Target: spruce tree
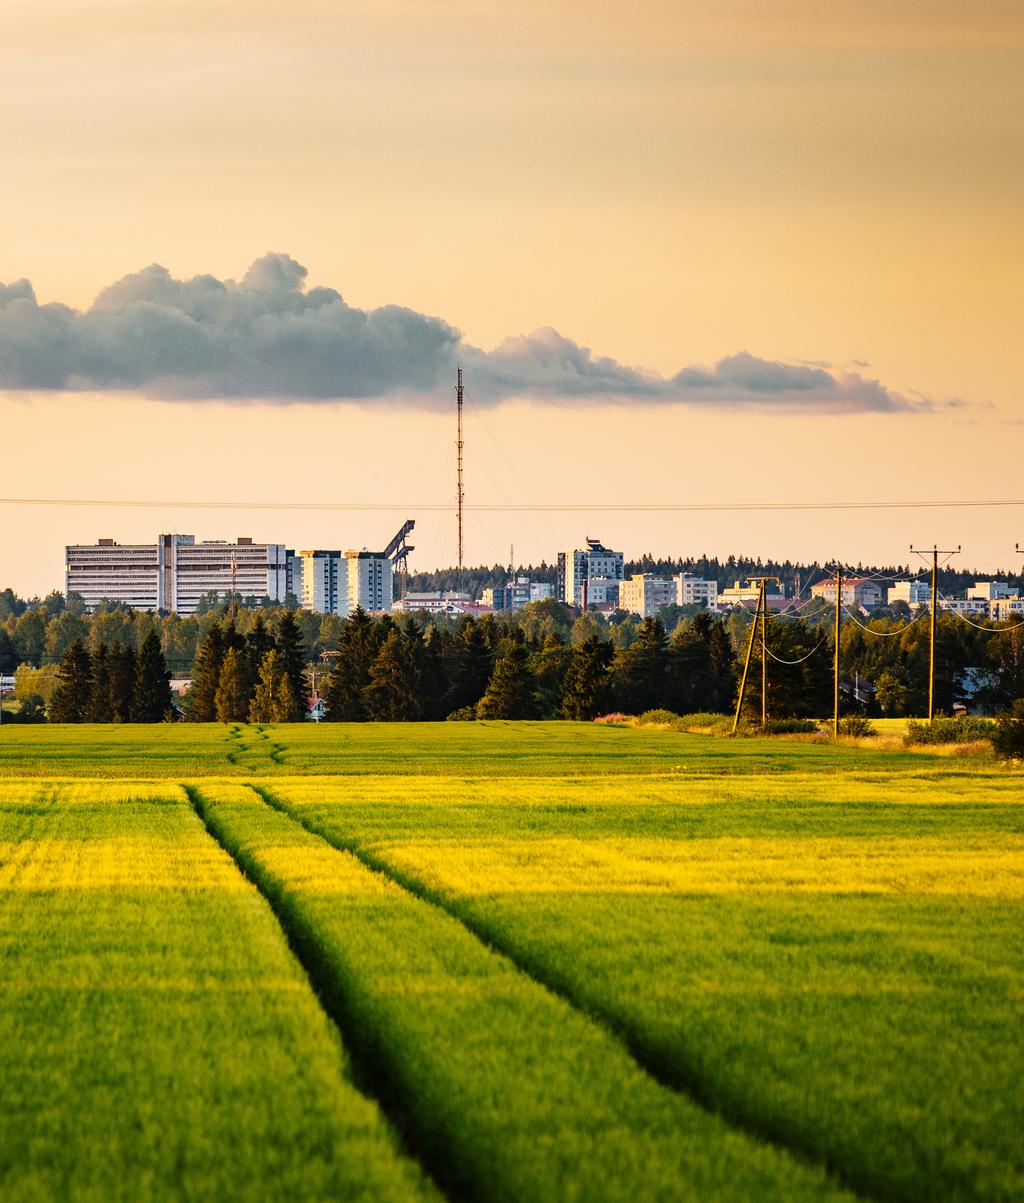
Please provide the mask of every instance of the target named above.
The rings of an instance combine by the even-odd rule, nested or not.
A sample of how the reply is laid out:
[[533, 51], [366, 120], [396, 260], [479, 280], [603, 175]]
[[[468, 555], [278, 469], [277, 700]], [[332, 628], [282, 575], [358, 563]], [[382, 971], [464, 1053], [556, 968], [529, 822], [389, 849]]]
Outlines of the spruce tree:
[[553, 717], [558, 710], [566, 675], [572, 656], [571, 652], [557, 632], [549, 631], [540, 645], [531, 652], [530, 666], [536, 676], [541, 706], [542, 717]]
[[692, 621], [678, 624], [670, 642], [667, 671], [668, 677], [666, 705], [677, 713], [688, 714], [707, 711], [712, 703], [713, 671], [709, 638], [713, 620], [705, 611], [694, 617]]
[[528, 650], [521, 639], [510, 638], [504, 641], [496, 662], [494, 671], [485, 693], [477, 705], [477, 716], [482, 719], [500, 719], [513, 720], [536, 719], [540, 713], [536, 679], [530, 668]]
[[367, 714], [363, 693], [370, 680], [370, 669], [376, 657], [377, 649], [373, 618], [361, 607], [357, 607], [344, 626], [339, 641], [338, 653], [323, 692], [328, 721], [365, 721]]
[[58, 723], [82, 723], [88, 720], [92, 691], [92, 664], [90, 655], [82, 639], [77, 637], [65, 650], [61, 660], [58, 672], [59, 683], [51, 700], [50, 711], [51, 721]]
[[371, 719], [379, 721], [414, 721], [421, 717], [420, 687], [421, 679], [417, 642], [421, 644], [417, 633], [412, 638], [393, 630], [385, 639], [370, 669], [370, 679], [364, 691], [366, 710]]
[[495, 665], [495, 660], [489, 637], [489, 629], [469, 615], [464, 621], [458, 633], [455, 661], [447, 707], [448, 713], [471, 706], [476, 706], [486, 691]]
[[281, 614], [277, 627], [275, 641], [280, 671], [289, 679], [293, 701], [291, 714], [287, 721], [297, 721], [303, 717], [306, 689], [305, 674], [307, 663], [306, 651], [302, 633], [294, 613], [288, 609]]
[[711, 669], [711, 685], [707, 705], [709, 711], [715, 713], [730, 713], [735, 709], [738, 684], [736, 672], [737, 666], [737, 658], [726, 624], [720, 619], [713, 623], [708, 635], [708, 641]]
[[215, 620], [210, 626], [198, 650], [193, 667], [192, 684], [187, 697], [188, 716], [191, 721], [210, 722], [217, 720], [216, 696], [225, 654], [224, 633], [219, 621]]
[[616, 706], [625, 713], [637, 715], [666, 705], [668, 688], [668, 646], [663, 625], [657, 617], [647, 617], [641, 622], [636, 638], [629, 648], [617, 655], [613, 667], [613, 692]]
[[431, 626], [422, 637], [422, 646], [420, 672], [421, 717], [428, 721], [437, 721], [445, 718], [447, 713], [446, 706], [448, 691], [448, 679], [445, 665], [447, 654], [446, 637], [438, 628]]
[[297, 722], [296, 714], [303, 706], [301, 699], [296, 699], [288, 676], [282, 673], [279, 683], [273, 721], [281, 723]]
[[217, 720], [224, 723], [245, 721], [247, 714], [246, 698], [241, 664], [239, 652], [231, 646], [224, 657], [215, 697], [215, 711]]
[[89, 709], [88, 721], [94, 723], [110, 723], [113, 717], [111, 703], [111, 667], [109, 651], [106, 643], [102, 642], [96, 648], [92, 661], [93, 677]]
[[276, 650], [272, 649], [266, 652], [260, 664], [258, 678], [248, 710], [249, 720], [254, 723], [271, 723], [277, 721], [292, 721], [288, 718], [281, 718], [281, 706], [280, 697], [283, 674], [280, 665], [280, 659]]
[[17, 648], [12, 638], [4, 627], [0, 627], [0, 673], [13, 674], [20, 663], [20, 659]]
[[592, 635], [574, 648], [565, 678], [561, 698], [560, 715], [567, 720], [588, 721], [608, 711], [611, 695], [611, 683], [610, 670], [613, 654], [613, 645]]
[[247, 697], [250, 701], [258, 680], [261, 663], [267, 652], [275, 648], [274, 636], [268, 628], [261, 613], [257, 612], [249, 629], [244, 638], [244, 651], [242, 659], [242, 666]]
[[166, 718], [171, 708], [170, 674], [167, 669], [159, 638], [155, 628], [151, 628], [143, 641], [136, 660], [136, 673], [131, 712], [132, 721], [143, 723], [161, 722]]
[[136, 677], [136, 657], [132, 648], [116, 638], [110, 646], [109, 655], [109, 700], [110, 722], [130, 722]]

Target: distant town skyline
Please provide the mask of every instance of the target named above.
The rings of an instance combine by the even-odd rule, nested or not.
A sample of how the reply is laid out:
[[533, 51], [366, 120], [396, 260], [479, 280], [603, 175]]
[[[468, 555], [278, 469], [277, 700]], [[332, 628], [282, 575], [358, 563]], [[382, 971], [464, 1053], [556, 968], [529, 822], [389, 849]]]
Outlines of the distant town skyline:
[[[467, 366], [467, 498], [476, 503], [592, 505], [1014, 499], [1024, 447], [1024, 404], [1016, 358], [1024, 253], [1024, 11], [1010, 0], [975, 7], [937, 0], [894, 7], [879, 0], [722, 0], [642, 0], [628, 10], [530, 0], [511, 9], [463, 0], [408, 2], [226, 6], [182, 0], [12, 0], [0, 21], [0, 159], [7, 182], [0, 245], [0, 434], [4, 497], [405, 504], [417, 522], [414, 568], [454, 562], [453, 516], [415, 511], [454, 498], [452, 363]], [[996, 509], [612, 514], [469, 513], [466, 562], [536, 561], [593, 534], [632, 554], [710, 554], [907, 563], [910, 543], [963, 544], [962, 566], [1019, 571], [1024, 507]], [[66, 542], [147, 539], [156, 529], [334, 547], [386, 541], [398, 515], [0, 506], [0, 583], [31, 595], [59, 586]]]

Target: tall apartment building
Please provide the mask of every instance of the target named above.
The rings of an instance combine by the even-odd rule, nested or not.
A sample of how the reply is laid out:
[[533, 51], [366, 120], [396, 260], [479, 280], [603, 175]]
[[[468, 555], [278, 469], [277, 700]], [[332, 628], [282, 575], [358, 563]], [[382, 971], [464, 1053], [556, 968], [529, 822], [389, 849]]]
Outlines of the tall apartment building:
[[589, 583], [599, 581], [622, 581], [624, 576], [624, 554], [605, 548], [598, 539], [586, 538], [586, 547], [558, 554], [558, 579], [561, 590], [560, 600], [576, 606], [583, 605], [584, 583], [588, 586], [588, 603], [597, 599], [590, 596]]
[[393, 570], [391, 560], [381, 554], [364, 550], [358, 551], [345, 551], [347, 561], [348, 605], [350, 614], [358, 607], [371, 612], [390, 612], [393, 606]]
[[650, 574], [637, 574], [620, 583], [618, 593], [618, 605], [620, 609], [646, 617], [654, 616], [660, 607], [675, 603], [677, 592], [675, 581], [657, 578]]
[[305, 550], [300, 553], [302, 562], [302, 585], [299, 595], [303, 607], [318, 613], [345, 616], [349, 614], [348, 572], [350, 560], [339, 550]]
[[716, 581], [702, 579], [693, 574], [687, 573], [680, 573], [673, 578], [676, 590], [675, 603], [680, 606], [687, 605], [702, 605], [709, 609], [714, 610], [717, 605], [718, 589]]
[[215, 593], [225, 597], [233, 590], [243, 597], [283, 602], [287, 591], [287, 559], [284, 545], [255, 543], [251, 538], [239, 538], [234, 544], [223, 541], [196, 542], [193, 535], [162, 534], [155, 544], [121, 545], [106, 537], [94, 545], [66, 545], [65, 591], [80, 594], [89, 613], [105, 600], [141, 609], [175, 612], [185, 617], [194, 613], [202, 596]]

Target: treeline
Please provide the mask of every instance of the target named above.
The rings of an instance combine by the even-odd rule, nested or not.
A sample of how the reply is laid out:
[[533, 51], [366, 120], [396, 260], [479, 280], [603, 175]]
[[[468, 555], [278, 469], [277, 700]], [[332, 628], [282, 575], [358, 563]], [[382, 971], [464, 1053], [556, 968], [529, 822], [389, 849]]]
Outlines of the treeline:
[[223, 621], [216, 619], [209, 626], [196, 656], [191, 687], [185, 698], [185, 715], [192, 722], [293, 722], [305, 719], [307, 654], [301, 630], [294, 614], [286, 610], [279, 614], [273, 627], [268, 626], [259, 612], [243, 635], [232, 616]]
[[[156, 632], [151, 630], [143, 641], [138, 653], [118, 640], [109, 646], [103, 642], [92, 654], [81, 638], [74, 639], [64, 652], [57, 675], [58, 682], [48, 707], [50, 721], [59, 723], [162, 722], [172, 717], [172, 701], [168, 673]], [[19, 714], [24, 722], [42, 718], [42, 697], [30, 696]]]

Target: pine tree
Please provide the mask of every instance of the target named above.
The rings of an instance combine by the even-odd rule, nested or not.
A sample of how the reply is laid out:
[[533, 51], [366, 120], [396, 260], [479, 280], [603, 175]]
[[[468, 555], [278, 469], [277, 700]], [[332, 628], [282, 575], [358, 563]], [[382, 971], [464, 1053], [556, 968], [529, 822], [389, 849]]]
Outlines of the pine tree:
[[58, 673], [59, 684], [53, 695], [50, 706], [51, 721], [58, 723], [81, 723], [87, 721], [90, 706], [92, 689], [92, 664], [90, 655], [82, 639], [77, 637], [66, 649], [61, 660]]
[[494, 668], [495, 660], [487, 629], [470, 615], [464, 621], [458, 633], [454, 669], [447, 706], [448, 713], [467, 707], [476, 706], [487, 690]]
[[276, 650], [272, 649], [264, 655], [260, 665], [258, 679], [248, 710], [249, 720], [254, 723], [271, 723], [275, 721], [291, 721], [280, 719], [280, 696], [283, 674], [280, 665], [280, 659]]
[[370, 679], [364, 691], [366, 708], [370, 718], [379, 721], [414, 721], [421, 716], [420, 692], [421, 680], [416, 642], [420, 642], [418, 635], [411, 637], [393, 630], [384, 641], [370, 670]]
[[541, 712], [544, 717], [553, 717], [558, 709], [567, 671], [572, 658], [572, 653], [558, 634], [550, 630], [540, 645], [531, 653], [530, 666], [536, 677], [540, 698]]
[[365, 610], [358, 606], [346, 623], [339, 640], [338, 654], [328, 678], [323, 694], [328, 721], [364, 721], [367, 716], [363, 693], [370, 680], [370, 669], [378, 651], [373, 620]]
[[188, 716], [191, 721], [204, 722], [217, 721], [216, 696], [225, 655], [224, 633], [219, 621], [214, 621], [209, 628], [200, 646], [194, 661], [192, 683], [187, 699]]
[[707, 711], [710, 707], [713, 688], [713, 669], [709, 637], [714, 620], [704, 611], [689, 621], [678, 625], [669, 644], [668, 679], [665, 705], [680, 715]]
[[295, 697], [289, 677], [282, 672], [279, 683], [273, 721], [281, 723], [285, 723], [297, 721], [295, 717], [297, 711], [302, 705], [301, 700]]
[[501, 719], [512, 720], [535, 719], [539, 714], [539, 702], [535, 677], [530, 668], [528, 650], [520, 639], [510, 638], [505, 641], [497, 659], [493, 675], [483, 696], [477, 705], [477, 716], [482, 719]]
[[144, 640], [137, 656], [135, 684], [132, 703], [131, 716], [133, 722], [149, 723], [160, 722], [166, 718], [171, 708], [170, 674], [167, 669], [159, 638], [155, 628], [151, 628]]
[[244, 638], [244, 650], [242, 658], [242, 667], [247, 698], [250, 702], [256, 686], [262, 661], [267, 652], [275, 648], [274, 636], [268, 628], [261, 613], [257, 612], [249, 629]]
[[288, 721], [297, 721], [303, 717], [306, 691], [305, 673], [307, 662], [306, 652], [303, 637], [294, 613], [286, 609], [281, 615], [278, 622], [275, 640], [280, 670], [289, 679], [293, 701], [292, 710]]
[[109, 652], [106, 643], [102, 642], [97, 647], [92, 661], [93, 677], [88, 717], [88, 721], [94, 723], [110, 723], [113, 717], [111, 703], [111, 666]]
[[448, 693], [448, 679], [445, 664], [448, 652], [447, 646], [448, 638], [444, 633], [432, 625], [422, 637], [422, 647], [420, 671], [421, 718], [428, 721], [437, 721], [445, 718], [447, 713], [445, 706]]
[[713, 713], [732, 713], [735, 707], [738, 684], [736, 673], [737, 657], [726, 625], [719, 619], [713, 623], [708, 635], [708, 641], [711, 669], [711, 686], [707, 702], [707, 710]]
[[109, 700], [110, 722], [130, 722], [136, 675], [136, 657], [131, 647], [116, 639], [110, 644], [109, 657]]
[[610, 670], [613, 653], [612, 644], [591, 635], [574, 649], [566, 674], [561, 697], [560, 713], [562, 718], [580, 721], [589, 721], [608, 710], [611, 696], [611, 683]]
[[215, 697], [215, 711], [217, 720], [221, 722], [234, 722], [245, 721], [247, 714], [245, 691], [239, 652], [231, 646], [224, 657]]

